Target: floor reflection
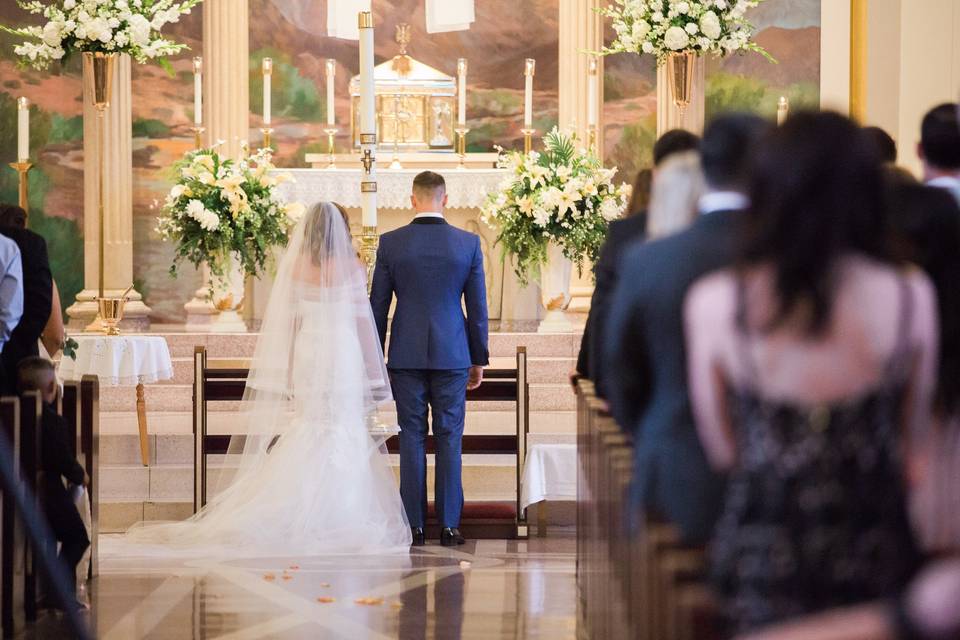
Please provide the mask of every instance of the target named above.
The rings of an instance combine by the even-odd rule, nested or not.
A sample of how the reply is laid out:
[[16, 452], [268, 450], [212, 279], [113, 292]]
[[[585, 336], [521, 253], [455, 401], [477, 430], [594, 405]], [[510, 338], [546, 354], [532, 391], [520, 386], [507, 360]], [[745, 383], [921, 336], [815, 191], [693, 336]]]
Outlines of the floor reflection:
[[[575, 637], [575, 541], [572, 537], [521, 541], [471, 541], [456, 551], [433, 545], [392, 556], [345, 556], [255, 560], [215, 563], [205, 560], [162, 561], [132, 557], [112, 549], [109, 536], [102, 541], [101, 575], [90, 587], [93, 609], [89, 616], [98, 638], [130, 640], [134, 638], [238, 640], [320, 638], [435, 640], [546, 638], [562, 640]], [[54, 619], [46, 619], [22, 638], [62, 638]]]

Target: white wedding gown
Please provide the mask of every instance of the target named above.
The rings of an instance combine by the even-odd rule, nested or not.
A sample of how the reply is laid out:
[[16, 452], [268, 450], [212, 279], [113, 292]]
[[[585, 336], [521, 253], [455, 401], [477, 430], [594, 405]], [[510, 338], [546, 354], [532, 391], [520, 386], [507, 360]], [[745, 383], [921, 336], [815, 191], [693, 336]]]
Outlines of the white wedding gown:
[[[281, 263], [251, 369], [242, 410], [248, 421], [246, 439], [234, 438], [220, 484], [222, 488], [199, 514], [184, 522], [145, 526], [131, 530], [125, 537], [127, 543], [151, 545], [179, 553], [191, 551], [207, 556], [295, 556], [337, 553], [369, 553], [408, 549], [411, 533], [383, 443], [391, 431], [367, 426], [378, 405], [389, 399], [389, 383], [366, 293], [365, 275], [349, 243], [349, 235], [338, 211], [326, 204], [312, 209], [293, 231], [287, 253]], [[234, 475], [230, 467], [239, 453], [239, 467]]]

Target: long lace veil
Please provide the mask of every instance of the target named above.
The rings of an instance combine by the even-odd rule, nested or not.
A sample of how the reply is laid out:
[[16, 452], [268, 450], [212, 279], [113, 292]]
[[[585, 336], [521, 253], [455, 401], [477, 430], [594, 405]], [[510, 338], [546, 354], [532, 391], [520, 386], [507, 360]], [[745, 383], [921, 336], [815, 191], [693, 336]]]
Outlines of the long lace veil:
[[[393, 430], [372, 425], [379, 406], [392, 399], [380, 342], [367, 296], [366, 274], [353, 247], [347, 226], [337, 207], [324, 202], [311, 208], [292, 230], [289, 244], [279, 264], [250, 369], [240, 411], [230, 418], [231, 448], [223, 460], [210, 459], [213, 478], [208, 506], [186, 522], [142, 527], [128, 533], [131, 541], [202, 550], [219, 555], [317, 553], [401, 548], [409, 544], [410, 532], [383, 442]], [[223, 430], [221, 426], [211, 421], [212, 432]]]

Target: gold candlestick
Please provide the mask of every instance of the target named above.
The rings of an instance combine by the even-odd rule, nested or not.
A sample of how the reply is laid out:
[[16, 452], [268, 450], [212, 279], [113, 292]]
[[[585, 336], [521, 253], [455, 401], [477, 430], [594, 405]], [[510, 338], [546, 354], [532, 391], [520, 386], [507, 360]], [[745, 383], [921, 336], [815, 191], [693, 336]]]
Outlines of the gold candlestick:
[[324, 129], [324, 131], [328, 138], [328, 162], [327, 169], [335, 169], [335, 137], [339, 130], [335, 127], [329, 127]]
[[263, 135], [263, 148], [272, 148], [271, 143], [273, 129], [269, 127], [265, 127], [260, 129], [260, 130]]
[[465, 164], [466, 146], [465, 147], [466, 134], [471, 130], [466, 127], [459, 127], [454, 130], [457, 135], [457, 144], [459, 159], [458, 169], [466, 169]]
[[191, 128], [191, 130], [194, 134], [194, 142], [195, 150], [200, 150], [204, 147], [202, 138], [205, 128], [201, 126], [196, 126]]
[[597, 128], [594, 124], [588, 127], [588, 149], [594, 153], [597, 149]]
[[532, 150], [532, 137], [536, 130], [531, 128], [525, 128], [520, 130], [524, 137], [524, 154], [529, 154]]
[[33, 164], [27, 159], [22, 159], [17, 162], [9, 163], [10, 167], [17, 171], [18, 175], [18, 205], [29, 215], [28, 188], [28, 171], [32, 168]]
[[[379, 242], [377, 228], [376, 226], [363, 226], [360, 238], [360, 257], [366, 268], [367, 274], [368, 292], [372, 285], [373, 274], [376, 266], [376, 256]], [[375, 188], [376, 183], [373, 183]]]

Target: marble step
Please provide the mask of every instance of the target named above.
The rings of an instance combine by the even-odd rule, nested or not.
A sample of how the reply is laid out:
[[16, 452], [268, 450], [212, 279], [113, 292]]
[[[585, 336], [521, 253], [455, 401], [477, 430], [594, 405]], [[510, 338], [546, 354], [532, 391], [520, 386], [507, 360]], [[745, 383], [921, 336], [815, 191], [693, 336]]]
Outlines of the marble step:
[[[518, 345], [527, 346], [529, 357], [577, 357], [581, 338], [581, 333], [553, 334], [519, 333], [508, 333], [492, 332], [489, 337], [491, 357], [509, 357], [514, 356]], [[173, 357], [192, 357], [195, 346], [206, 346], [209, 356], [223, 358], [239, 358], [252, 356], [258, 334], [163, 333], [168, 343]]]
[[[145, 386], [145, 399], [147, 404], [148, 416], [154, 413], [174, 411], [183, 412], [192, 410], [192, 384], [161, 384]], [[566, 382], [561, 380], [554, 384], [530, 384], [530, 411], [571, 411], [576, 409], [576, 401], [574, 393]], [[136, 394], [134, 387], [103, 387], [100, 391], [100, 410], [104, 412], [135, 411]], [[467, 411], [510, 411], [514, 406], [512, 402], [468, 402]], [[209, 411], [237, 411], [239, 402], [218, 402]]]
[[[480, 434], [511, 433], [515, 432], [515, 409], [511, 407], [500, 411], [467, 411], [464, 432]], [[187, 435], [192, 433], [192, 413], [188, 411], [154, 411], [149, 407], [148, 416], [148, 431], [151, 436], [175, 434]], [[576, 433], [576, 412], [569, 410], [554, 411], [533, 411], [530, 415], [530, 433]], [[100, 437], [115, 435], [134, 435], [139, 433], [136, 413], [131, 410], [101, 412]], [[211, 434], [243, 433], [246, 425], [243, 416], [230, 411], [209, 411], [208, 416], [208, 429]], [[388, 422], [396, 422], [396, 412], [386, 410], [381, 412], [381, 418]]]
[[[192, 465], [172, 464], [145, 467], [135, 464], [105, 466], [101, 469], [99, 497], [101, 503], [148, 501], [186, 502], [192, 500], [194, 476]], [[491, 500], [508, 499], [515, 495], [515, 485], [516, 481], [514, 455], [465, 455], [462, 473], [465, 495], [474, 500]], [[210, 488], [217, 486], [223, 466], [211, 462]], [[429, 492], [432, 500], [432, 489], [434, 482], [434, 456], [428, 456], [427, 469]], [[392, 455], [391, 462], [395, 474], [399, 482], [398, 456]], [[225, 473], [232, 474], [233, 468], [229, 467]]]
[[[178, 521], [190, 517], [193, 512], [192, 502], [180, 501], [124, 501], [101, 504], [99, 515], [100, 533], [118, 533], [126, 531], [133, 525], [143, 521]], [[545, 521], [548, 526], [574, 527], [576, 523], [576, 502], [566, 501], [562, 502], [552, 502], [545, 508]], [[543, 503], [528, 508], [527, 517], [532, 527], [531, 535], [537, 535], [538, 510]]]
[[[528, 361], [528, 380], [531, 384], [542, 383], [556, 383], [563, 382], [576, 364], [576, 356], [562, 357], [556, 356], [554, 357], [531, 357]], [[177, 385], [192, 384], [194, 375], [192, 358], [179, 357], [173, 359], [174, 375], [172, 380], [159, 382], [159, 384], [172, 384]], [[490, 364], [490, 368], [513, 368], [515, 364], [515, 358], [499, 357], [492, 357]], [[245, 363], [249, 362], [249, 358], [241, 358]], [[228, 359], [232, 363], [238, 359]]]
[[[150, 435], [148, 439], [151, 466], [193, 464], [193, 437], [190, 433], [174, 434]], [[130, 434], [101, 435], [99, 463], [104, 467], [109, 466], [139, 465], [140, 461], [139, 435]], [[528, 445], [564, 443], [576, 444], [575, 414], [568, 415], [552, 414], [552, 422], [558, 425], [565, 423], [563, 432], [559, 429], [549, 432], [530, 432], [527, 439]], [[503, 433], [502, 429], [493, 430], [473, 429], [468, 425], [468, 433]]]

